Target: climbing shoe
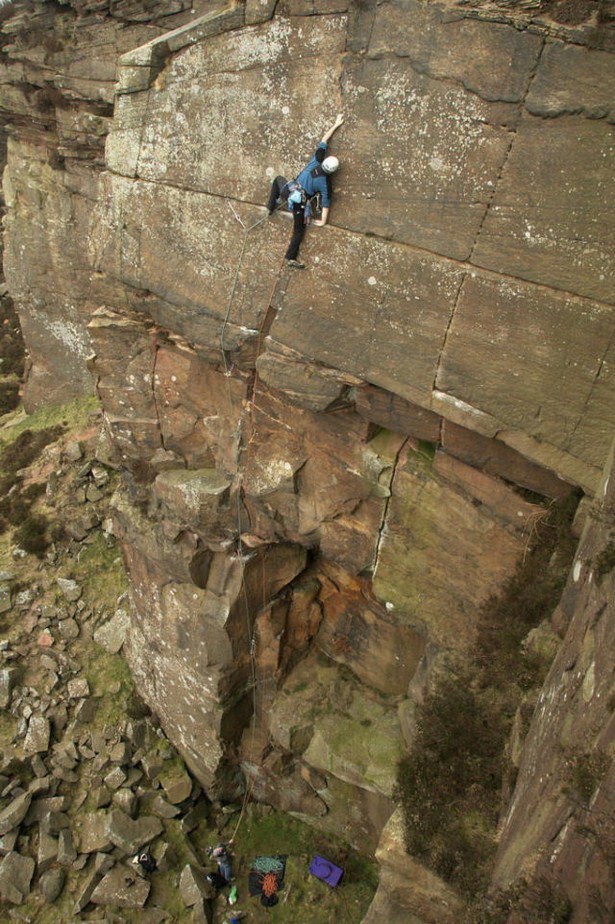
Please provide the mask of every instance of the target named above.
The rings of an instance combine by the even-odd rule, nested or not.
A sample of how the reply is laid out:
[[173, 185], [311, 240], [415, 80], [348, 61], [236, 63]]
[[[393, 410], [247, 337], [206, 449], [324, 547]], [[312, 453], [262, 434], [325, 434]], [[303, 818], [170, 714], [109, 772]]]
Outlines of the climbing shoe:
[[287, 265], [292, 268], [301, 269], [305, 268], [305, 264], [295, 259], [291, 259], [287, 260]]

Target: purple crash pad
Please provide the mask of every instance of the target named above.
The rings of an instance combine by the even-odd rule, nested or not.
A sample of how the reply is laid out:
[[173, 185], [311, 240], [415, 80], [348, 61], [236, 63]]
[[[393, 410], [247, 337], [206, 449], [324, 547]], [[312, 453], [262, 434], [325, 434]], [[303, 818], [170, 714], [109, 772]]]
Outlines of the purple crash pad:
[[343, 875], [343, 869], [322, 857], [316, 854], [310, 865], [309, 870], [313, 875], [334, 887], [338, 885]]

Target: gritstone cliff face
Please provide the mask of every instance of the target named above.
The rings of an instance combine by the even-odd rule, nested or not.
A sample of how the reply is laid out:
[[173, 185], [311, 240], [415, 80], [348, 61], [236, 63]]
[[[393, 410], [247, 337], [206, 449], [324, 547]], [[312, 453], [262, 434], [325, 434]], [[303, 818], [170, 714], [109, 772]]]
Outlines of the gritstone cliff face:
[[[17, 3], [3, 10], [1, 107], [9, 126], [5, 270], [32, 357], [24, 399], [29, 407], [96, 389], [105, 411], [107, 451], [126, 474], [113, 506], [133, 584], [132, 667], [143, 694], [209, 793], [232, 793], [246, 776], [254, 796], [305, 816], [368, 849], [395, 856], [396, 816], [391, 817], [396, 761], [414, 737], [413, 708], [446, 652], [467, 653], [475, 639], [477, 608], [513, 574], [546, 498], [562, 498], [575, 487], [596, 494], [615, 424], [612, 172], [615, 81], [613, 24], [603, 3], [459, 3], [247, 0], [243, 3], [74, 1]], [[309, 231], [302, 247], [309, 269], [293, 276], [281, 263], [290, 226], [281, 215], [259, 223], [272, 176], [295, 175], [338, 110], [348, 118], [333, 143], [341, 160], [330, 227]], [[515, 802], [506, 821], [498, 874], [503, 882], [517, 878], [550, 824], [566, 824], [561, 812], [521, 837], [538, 790], [531, 755], [549, 723], [538, 713]], [[390, 891], [381, 909], [426, 920], [455, 920], [455, 899], [443, 890], [435, 919], [425, 902]], [[578, 654], [580, 631], [574, 617], [563, 649]], [[567, 723], [557, 675], [549, 703]]]

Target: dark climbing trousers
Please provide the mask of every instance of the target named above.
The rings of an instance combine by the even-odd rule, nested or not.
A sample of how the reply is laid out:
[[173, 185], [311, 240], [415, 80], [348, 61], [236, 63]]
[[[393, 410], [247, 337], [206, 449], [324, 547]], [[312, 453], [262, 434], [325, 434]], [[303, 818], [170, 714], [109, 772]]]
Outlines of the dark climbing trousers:
[[[305, 207], [296, 205], [292, 209], [293, 219], [293, 230], [291, 238], [285, 257], [287, 260], [296, 259], [305, 229]], [[288, 181], [282, 176], [277, 176], [272, 184], [268, 203], [267, 207], [270, 213], [274, 211], [279, 200], [286, 202], [289, 196]]]

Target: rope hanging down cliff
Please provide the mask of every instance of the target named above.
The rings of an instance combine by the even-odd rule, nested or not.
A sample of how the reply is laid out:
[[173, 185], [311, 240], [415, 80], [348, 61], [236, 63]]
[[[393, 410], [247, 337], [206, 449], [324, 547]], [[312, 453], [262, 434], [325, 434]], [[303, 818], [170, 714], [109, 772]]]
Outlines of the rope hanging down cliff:
[[[237, 557], [241, 570], [241, 588], [243, 597], [247, 636], [250, 641], [249, 646], [252, 698], [252, 726], [250, 752], [254, 749], [256, 730], [257, 702], [257, 685], [254, 628], [250, 618], [250, 610], [245, 581], [245, 565], [250, 555], [246, 556], [241, 536], [242, 530], [240, 493], [239, 489], [235, 492], [237, 524]], [[269, 213], [247, 227], [229, 201], [230, 208], [235, 218], [244, 230], [242, 242], [225, 314], [220, 330], [220, 349], [227, 386], [227, 394], [229, 406], [229, 419], [233, 418], [233, 406], [230, 382], [231, 372], [226, 353], [224, 339], [237, 286], [249, 233], [269, 217]], [[258, 334], [257, 342], [261, 339], [262, 330], [278, 284], [282, 267], [281, 265], [276, 274], [274, 283]], [[240, 825], [253, 789], [254, 781], [245, 790], [241, 810], [233, 834], [234, 838]], [[253, 410], [258, 376], [255, 370], [251, 397], [247, 404], [251, 419]], [[265, 584], [264, 559], [263, 561], [263, 588]], [[241, 426], [241, 416], [237, 424], [237, 432]]]

